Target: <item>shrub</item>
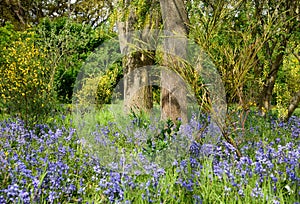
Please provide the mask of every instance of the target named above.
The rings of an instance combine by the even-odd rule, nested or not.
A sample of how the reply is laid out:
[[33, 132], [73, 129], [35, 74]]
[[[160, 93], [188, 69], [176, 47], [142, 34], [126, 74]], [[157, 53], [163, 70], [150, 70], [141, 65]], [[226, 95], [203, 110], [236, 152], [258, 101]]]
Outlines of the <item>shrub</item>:
[[118, 65], [120, 64], [115, 64], [111, 69], [107, 70], [105, 74], [104, 75], [100, 77], [98, 85], [97, 90], [96, 102], [98, 107], [101, 108], [103, 104], [106, 104], [111, 103], [113, 93], [114, 89], [115, 88], [122, 77], [123, 76], [122, 67]]
[[[286, 117], [288, 112], [288, 108], [290, 101], [293, 96], [300, 88], [300, 79], [299, 75], [300, 71], [300, 65], [298, 60], [295, 55], [291, 54], [289, 54], [284, 58], [283, 65], [282, 69], [279, 71], [278, 78], [276, 82], [274, 87], [274, 91], [273, 95], [275, 99], [276, 105], [274, 108], [278, 113], [278, 117], [282, 118]], [[295, 50], [300, 50], [300, 49], [299, 45]]]
[[44, 65], [46, 57], [42, 50], [38, 49], [34, 44], [34, 33], [30, 32], [23, 32], [21, 33], [9, 33], [9, 35], [16, 35], [17, 39], [11, 42], [3, 43], [1, 47], [1, 61], [0, 68], [1, 72], [0, 79], [0, 93], [1, 97], [0, 102], [2, 110], [2, 113], [12, 114], [17, 116], [24, 120], [27, 126], [39, 120], [41, 120], [49, 113], [53, 103], [53, 96], [51, 78], [50, 79], [51, 68]]
[[37, 38], [36, 42], [39, 46], [46, 47], [49, 66], [53, 67], [56, 70], [53, 72], [54, 76], [55, 88], [59, 101], [65, 103], [70, 103], [73, 95], [73, 90], [77, 75], [87, 57], [99, 46], [100, 46], [107, 37], [102, 28], [92, 28], [90, 25], [77, 23], [67, 18], [59, 18], [52, 20], [45, 18], [39, 25], [34, 28]]

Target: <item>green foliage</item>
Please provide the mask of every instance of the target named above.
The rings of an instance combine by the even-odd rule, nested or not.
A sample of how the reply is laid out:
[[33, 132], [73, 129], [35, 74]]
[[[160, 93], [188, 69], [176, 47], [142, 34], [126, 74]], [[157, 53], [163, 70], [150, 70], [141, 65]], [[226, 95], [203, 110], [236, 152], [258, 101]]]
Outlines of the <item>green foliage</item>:
[[17, 33], [14, 30], [14, 28], [12, 24], [7, 23], [5, 26], [1, 27], [0, 28], [0, 45], [2, 48], [14, 40], [18, 37]]
[[2, 39], [9, 39], [8, 36], [15, 40], [1, 41], [1, 55], [0, 57], [1, 61], [0, 68], [1, 72], [0, 79], [0, 93], [1, 97], [0, 102], [1, 112], [14, 115], [15, 114], [26, 122], [26, 125], [30, 125], [37, 122], [37, 121], [42, 122], [46, 115], [48, 115], [54, 103], [54, 95], [51, 82], [49, 77], [52, 71], [51, 67], [47, 66], [46, 61], [46, 55], [43, 49], [35, 45], [35, 36], [33, 32], [13, 32], [11, 25], [0, 29], [3, 34]]
[[[216, 2], [213, 4], [201, 4], [202, 1], [198, 1], [190, 5], [190, 10], [195, 13], [190, 20], [192, 25], [191, 33], [191, 37], [195, 38], [197, 42], [204, 50], [206, 52], [217, 68], [222, 77], [223, 82], [225, 86], [228, 102], [236, 102], [247, 98], [244, 94], [248, 96], [247, 91], [243, 90], [249, 78], [250, 70], [254, 67], [256, 62], [254, 57], [261, 47], [261, 45], [265, 42], [265, 38], [263, 37], [256, 39], [251, 32], [257, 26], [255, 21], [249, 21], [249, 15], [251, 15], [251, 11], [246, 9], [247, 4], [239, 4], [239, 2]], [[201, 23], [195, 23], [200, 20]], [[199, 3], [202, 7], [197, 6]]]
[[294, 114], [296, 117], [300, 117], [300, 108], [297, 108], [294, 112]]
[[54, 68], [51, 78], [52, 81], [55, 85], [55, 90], [57, 91], [58, 97], [63, 103], [70, 103], [72, 97], [74, 85], [77, 75], [88, 55], [98, 47], [107, 37], [107, 32], [105, 35], [102, 28], [94, 29], [89, 25], [76, 23], [67, 18], [58, 18], [54, 20], [45, 19], [34, 29], [38, 37], [36, 44], [47, 48], [47, 57], [49, 65]]
[[296, 53], [300, 51], [300, 46], [298, 45], [294, 50], [284, 58], [283, 65], [282, 69], [280, 70], [278, 74], [278, 78], [275, 84], [274, 89], [273, 98], [274, 96], [274, 105], [275, 103], [274, 110], [278, 111], [278, 116], [283, 119], [287, 114], [290, 101], [294, 94], [295, 93], [299, 90], [300, 90], [300, 62], [296, 57], [294, 53]]
[[282, 67], [280, 60], [282, 53], [286, 58], [290, 58], [287, 52], [287, 48], [294, 44], [299, 44], [299, 28], [297, 20], [299, 16], [295, 13], [297, 5], [288, 1], [271, 1], [267, 2], [233, 1], [198, 1], [188, 2], [187, 6], [190, 14], [190, 21], [191, 25], [190, 34], [196, 41], [208, 54], [213, 61], [221, 75], [225, 86], [227, 97], [227, 102], [232, 103], [238, 103], [245, 105], [250, 102], [256, 101], [261, 106], [260, 99], [265, 96], [264, 87], [272, 87], [271, 73], [276, 80], [276, 70], [279, 69], [280, 81], [275, 87], [275, 94], [273, 94], [272, 105], [281, 104], [275, 107], [286, 109], [290, 97], [289, 95], [295, 91], [287, 91], [287, 84], [281, 83], [284, 81], [289, 81], [291, 74], [299, 78], [299, 74], [291, 63], [284, 62]]
[[99, 109], [100, 108], [105, 104], [107, 104], [111, 103], [113, 93], [118, 83], [123, 77], [123, 71], [121, 65], [121, 63], [117, 63], [112, 65], [111, 69], [107, 70], [99, 79], [97, 90], [96, 103]]
[[71, 17], [77, 22], [81, 24], [89, 24], [94, 27], [98, 27], [105, 23], [109, 17], [108, 13], [112, 12], [113, 8], [111, 1], [103, 0], [105, 1], [87, 0], [83, 1], [81, 0], [77, 1], [55, 0], [50, 1], [36, 0], [16, 0], [12, 1], [0, 1], [1, 19], [0, 24], [4, 25], [5, 23], [9, 22], [13, 24], [17, 30], [23, 30], [27, 29], [31, 25], [35, 25], [39, 23], [43, 18], [48, 17], [52, 19], [64, 17]]
[[152, 86], [153, 101], [155, 103], [160, 104], [160, 96], [161, 88], [158, 86]]
[[117, 40], [111, 39], [106, 42], [93, 52], [88, 57], [82, 67], [79, 74], [75, 85], [73, 98], [73, 102], [84, 108], [93, 107], [96, 105], [98, 108], [102, 108], [105, 103], [110, 103], [114, 88], [115, 88], [122, 76], [123, 71], [121, 67], [121, 62], [122, 56], [119, 51], [119, 45]]
[[157, 135], [152, 135], [147, 138], [146, 143], [144, 148], [143, 146], [143, 153], [153, 158], [154, 157], [155, 159], [156, 154], [159, 154], [159, 152], [164, 150], [167, 149], [172, 140], [173, 134], [175, 134], [178, 132], [181, 125], [181, 121], [177, 120], [175, 124], [171, 119], [168, 120], [161, 124], [160, 131], [161, 132]]
[[159, 1], [134, 0], [129, 2], [125, 2], [119, 1], [116, 5], [112, 15], [111, 14], [110, 21], [113, 23], [118, 22], [116, 21], [123, 22], [124, 22], [128, 20], [130, 15], [134, 14], [135, 18], [134, 21], [130, 20], [135, 23], [133, 25], [134, 29], [138, 30], [149, 29], [158, 29], [162, 27], [161, 20], [160, 5]]

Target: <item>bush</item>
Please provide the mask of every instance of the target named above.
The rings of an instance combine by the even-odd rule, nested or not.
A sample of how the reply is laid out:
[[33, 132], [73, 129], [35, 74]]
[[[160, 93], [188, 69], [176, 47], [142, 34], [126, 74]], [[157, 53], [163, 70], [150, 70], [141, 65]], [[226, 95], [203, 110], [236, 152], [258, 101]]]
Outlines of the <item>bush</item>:
[[55, 69], [54, 74], [55, 89], [59, 100], [64, 103], [70, 103], [73, 95], [73, 90], [77, 75], [87, 57], [99, 46], [101, 45], [107, 36], [104, 33], [102, 28], [96, 29], [87, 24], [79, 24], [67, 18], [59, 18], [52, 20], [46, 18], [36, 27], [34, 29], [38, 37], [36, 42], [39, 46], [46, 47], [47, 51], [48, 64]]
[[98, 85], [97, 90], [96, 102], [98, 107], [100, 108], [104, 105], [102, 104], [107, 104], [111, 103], [113, 93], [114, 89], [117, 85], [120, 80], [123, 76], [122, 66], [121, 68], [120, 64], [120, 62], [119, 64], [115, 64], [112, 68], [107, 71], [106, 72], [104, 75], [100, 77]]
[[[300, 79], [299, 75], [300, 71], [300, 65], [298, 59], [291, 53], [285, 57], [283, 62], [283, 66], [281, 70], [279, 70], [278, 77], [278, 78], [274, 86], [274, 94], [273, 92], [274, 100], [276, 105], [274, 108], [278, 113], [278, 117], [283, 118], [287, 116], [289, 104], [291, 99], [296, 92], [300, 89]], [[294, 49], [297, 50], [295, 51], [300, 50], [299, 46]]]
[[[52, 71], [50, 67], [44, 66], [46, 56], [42, 50], [37, 48], [34, 43], [34, 33], [30, 32], [24, 32], [20, 33], [8, 32], [7, 35], [14, 35], [13, 37], [17, 38], [15, 41], [3, 43], [1, 47], [1, 63], [0, 68], [1, 72], [0, 79], [0, 93], [1, 97], [0, 101], [1, 113], [13, 114], [13, 115], [17, 116], [25, 121], [26, 125], [32, 124], [37, 121], [41, 122], [46, 115], [48, 115], [50, 109], [52, 108], [54, 96], [52, 90], [52, 85], [50, 75]], [[5, 29], [13, 29], [11, 27]]]

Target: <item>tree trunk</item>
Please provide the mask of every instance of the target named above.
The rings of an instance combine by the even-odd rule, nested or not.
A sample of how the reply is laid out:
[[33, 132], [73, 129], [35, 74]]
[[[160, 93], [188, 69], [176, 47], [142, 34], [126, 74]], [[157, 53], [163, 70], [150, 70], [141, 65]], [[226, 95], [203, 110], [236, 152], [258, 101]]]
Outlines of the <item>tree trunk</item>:
[[174, 121], [179, 118], [181, 118], [183, 122], [187, 122], [187, 111], [186, 92], [185, 87], [183, 87], [177, 83], [179, 78], [176, 75], [174, 71], [180, 69], [184, 69], [184, 64], [179, 61], [186, 59], [187, 38], [188, 30], [187, 26], [188, 22], [188, 19], [183, 0], [160, 0], [161, 11], [164, 27], [166, 38], [164, 42], [164, 54], [163, 65], [171, 70], [161, 70], [161, 118], [164, 120], [169, 118]]
[[153, 106], [152, 93], [152, 88], [150, 85], [150, 80], [148, 71], [145, 66], [154, 64], [154, 59], [140, 52], [132, 53], [132, 54], [124, 59], [124, 108], [127, 113], [131, 111], [136, 113], [143, 112], [149, 113]]
[[279, 49], [279, 53], [276, 57], [274, 62], [273, 63], [270, 58], [270, 65], [271, 68], [266, 80], [265, 84], [259, 98], [259, 107], [261, 111], [262, 109], [262, 115], [265, 116], [265, 113], [270, 110], [271, 106], [271, 102], [272, 96], [273, 91], [277, 76], [279, 70], [282, 65], [283, 62], [284, 52], [286, 48], [287, 44], [286, 40], [284, 40], [281, 44], [280, 48]]
[[300, 89], [292, 98], [290, 102], [289, 108], [288, 109], [288, 113], [285, 119], [285, 121], [289, 121], [288, 120], [292, 115], [295, 110], [299, 105], [300, 101]]
[[[133, 9], [131, 9], [128, 17], [126, 22], [118, 22], [118, 30], [120, 45], [121, 53], [125, 55], [123, 61], [124, 83], [124, 110], [127, 114], [131, 111], [136, 112], [149, 112], [152, 108], [153, 104], [152, 97], [152, 88], [149, 81], [149, 75], [147, 69], [141, 67], [154, 64], [154, 51], [138, 51], [138, 49], [134, 49], [134, 47], [138, 48], [141, 47], [139, 43], [142, 43], [139, 41], [134, 41], [134, 38], [145, 38], [147, 37], [146, 33], [142, 33], [142, 36], [137, 36], [136, 34], [135, 25], [137, 21], [137, 17]], [[126, 6], [130, 6], [130, 1], [126, 1]]]

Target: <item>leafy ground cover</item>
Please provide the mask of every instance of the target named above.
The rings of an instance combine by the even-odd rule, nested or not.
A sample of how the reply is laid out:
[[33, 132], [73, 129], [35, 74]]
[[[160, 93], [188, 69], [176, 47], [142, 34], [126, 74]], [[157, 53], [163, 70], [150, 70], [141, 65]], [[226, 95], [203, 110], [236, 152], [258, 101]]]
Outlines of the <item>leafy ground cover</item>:
[[[0, 121], [0, 203], [297, 203], [300, 199], [300, 118], [294, 116], [286, 123], [280, 122], [274, 119], [266, 120], [250, 113], [244, 131], [237, 131], [233, 135], [238, 142], [242, 156], [238, 158], [234, 147], [221, 139], [217, 145], [202, 143], [200, 139], [192, 141], [184, 156], [173, 161], [168, 167], [164, 168], [154, 163], [143, 163], [142, 170], [131, 171], [134, 165], [126, 166], [121, 170], [115, 166], [122, 166], [121, 162], [110, 168], [102, 163], [100, 158], [83, 145], [79, 132], [75, 129], [71, 120], [63, 116], [48, 124], [38, 124], [31, 128], [26, 128], [21, 120], [8, 119]], [[122, 131], [112, 122], [97, 126], [91, 135], [95, 137], [109, 138], [117, 147], [134, 151], [141, 155], [141, 159], [148, 154], [158, 154], [172, 142], [181, 142], [175, 138], [183, 137], [190, 138], [202, 128], [204, 123], [193, 119], [187, 125], [173, 124], [169, 122], [162, 125], [152, 125], [151, 121], [135, 117], [126, 131]], [[150, 138], [143, 144], [138, 144], [134, 142], [145, 129], [160, 133]]]

